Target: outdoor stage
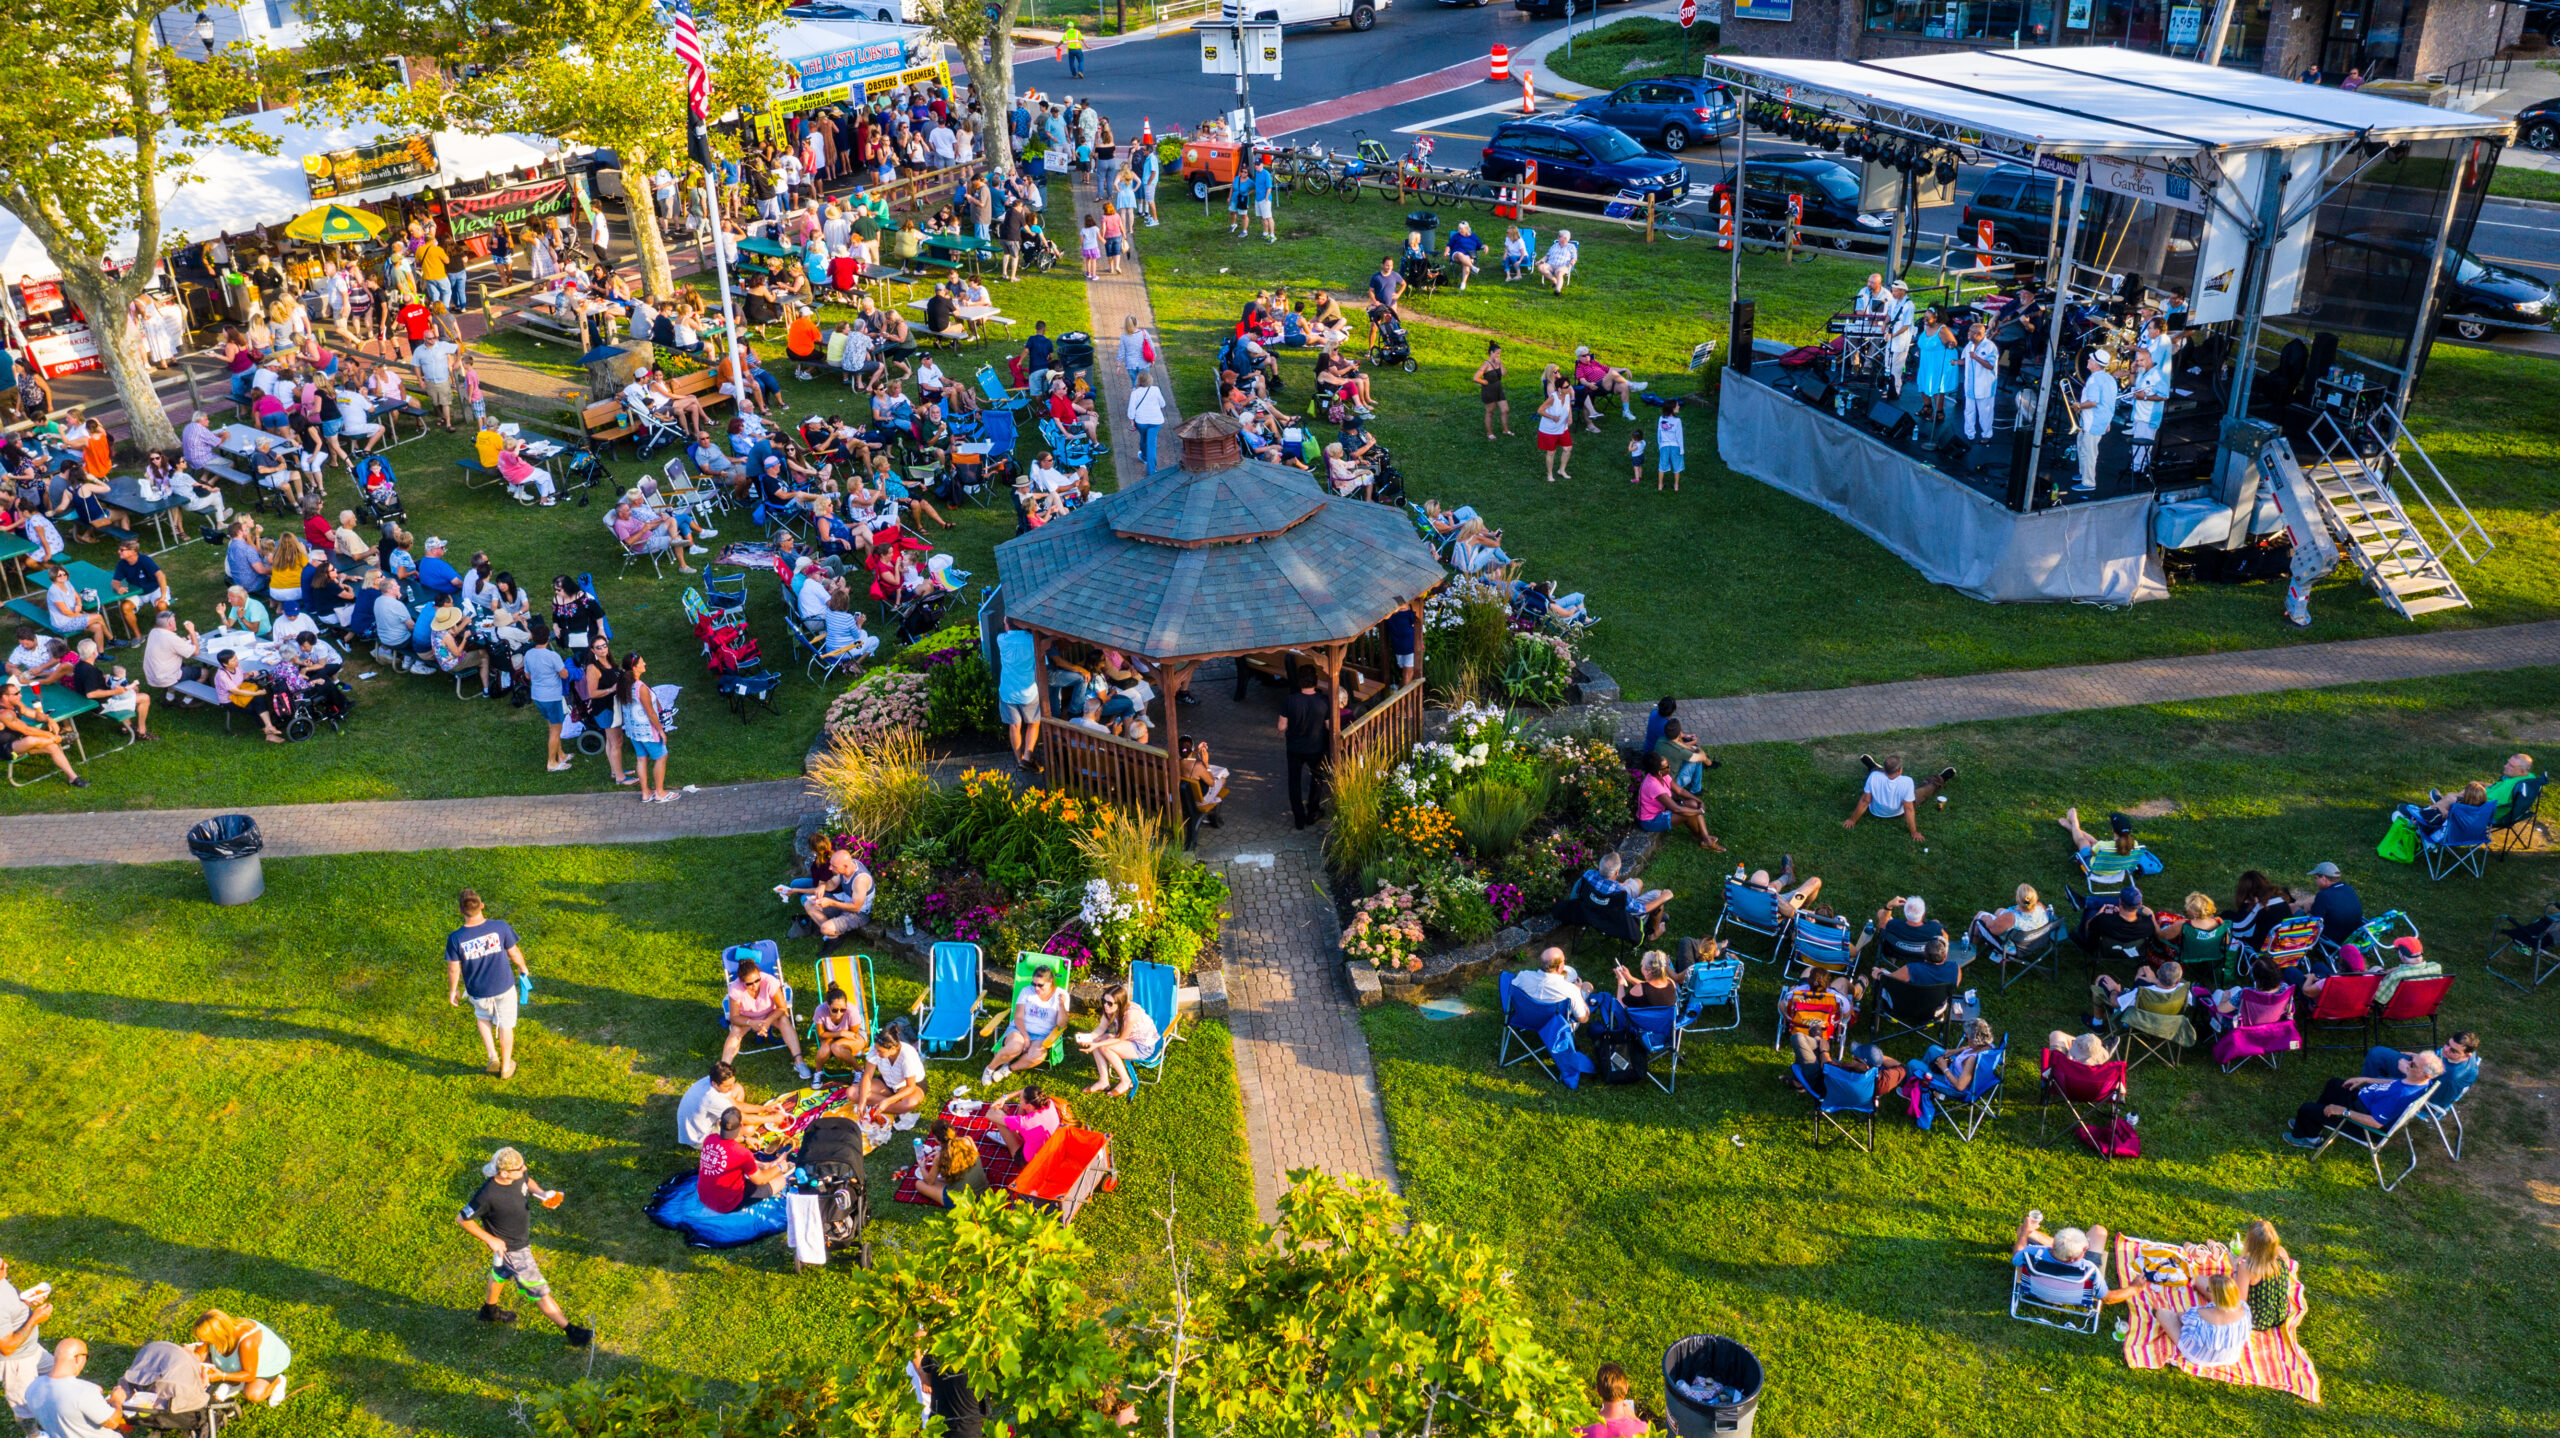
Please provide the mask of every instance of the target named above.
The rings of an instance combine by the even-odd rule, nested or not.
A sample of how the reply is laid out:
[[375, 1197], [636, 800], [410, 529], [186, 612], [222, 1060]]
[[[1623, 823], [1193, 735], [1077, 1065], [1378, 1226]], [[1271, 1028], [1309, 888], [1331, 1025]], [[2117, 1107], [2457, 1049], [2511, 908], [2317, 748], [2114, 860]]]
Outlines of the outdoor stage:
[[2169, 596], [2148, 530], [2154, 496], [2147, 482], [2117, 494], [2121, 481], [2101, 487], [2100, 496], [2021, 514], [2008, 508], [1998, 496], [2006, 478], [1967, 482], [1930, 462], [1924, 444], [1892, 444], [1864, 425], [1821, 410], [1770, 382], [1784, 374], [1765, 360], [1746, 375], [1728, 367], [1719, 386], [1718, 455], [1730, 468], [1825, 509], [1900, 556], [1932, 581], [1991, 602], [2078, 601], [2119, 605]]

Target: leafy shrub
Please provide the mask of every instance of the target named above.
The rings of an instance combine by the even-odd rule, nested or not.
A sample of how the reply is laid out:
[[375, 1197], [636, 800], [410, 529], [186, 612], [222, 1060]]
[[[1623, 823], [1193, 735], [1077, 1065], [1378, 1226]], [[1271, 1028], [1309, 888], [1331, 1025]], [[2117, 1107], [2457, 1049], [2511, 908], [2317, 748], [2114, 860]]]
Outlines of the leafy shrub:
[[1454, 943], [1470, 943], [1489, 938], [1497, 927], [1496, 918], [1481, 884], [1463, 880], [1442, 891], [1435, 891], [1427, 928]]
[[1469, 853], [1482, 862], [1493, 862], [1508, 853], [1538, 816], [1539, 797], [1515, 784], [1488, 778], [1470, 783], [1453, 794], [1447, 809]]
[[864, 743], [894, 732], [923, 732], [931, 715], [930, 682], [926, 675], [881, 668], [866, 675], [830, 704], [824, 726], [831, 735]]
[[1351, 921], [1339, 941], [1347, 960], [1369, 962], [1381, 969], [1403, 969], [1423, 944], [1426, 901], [1404, 887], [1382, 883], [1371, 897], [1358, 901]]
[[1545, 633], [1530, 632], [1510, 634], [1502, 682], [1513, 700], [1546, 708], [1558, 707], [1565, 701], [1572, 676], [1573, 661], [1568, 645], [1558, 637]]
[[1337, 768], [1331, 781], [1334, 819], [1325, 839], [1326, 856], [1335, 869], [1355, 873], [1377, 857], [1386, 840], [1384, 824], [1388, 790], [1389, 766], [1382, 750], [1371, 749]]
[[994, 676], [982, 656], [973, 649], [945, 651], [924, 672], [927, 683], [927, 711], [924, 729], [929, 736], [991, 732], [999, 726]]

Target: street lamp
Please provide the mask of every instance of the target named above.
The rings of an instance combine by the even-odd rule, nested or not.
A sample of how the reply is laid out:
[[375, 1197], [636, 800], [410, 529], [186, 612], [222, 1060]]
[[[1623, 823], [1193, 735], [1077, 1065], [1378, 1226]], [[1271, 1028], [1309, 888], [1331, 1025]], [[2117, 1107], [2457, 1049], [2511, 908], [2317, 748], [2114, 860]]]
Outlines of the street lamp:
[[208, 13], [200, 9], [195, 16], [192, 27], [193, 34], [203, 48], [208, 57], [214, 52], [216, 37], [216, 28]]

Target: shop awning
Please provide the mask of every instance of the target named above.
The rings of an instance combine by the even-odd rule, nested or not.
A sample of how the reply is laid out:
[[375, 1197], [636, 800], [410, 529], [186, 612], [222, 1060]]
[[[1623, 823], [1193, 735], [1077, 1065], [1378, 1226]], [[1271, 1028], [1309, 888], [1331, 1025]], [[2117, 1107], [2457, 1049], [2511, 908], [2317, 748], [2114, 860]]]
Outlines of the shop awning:
[[[198, 149], [184, 184], [164, 175], [161, 185], [164, 247], [289, 221], [315, 204], [304, 159], [399, 140], [405, 132], [367, 122], [349, 124], [305, 123], [295, 111], [278, 110], [250, 117], [250, 124], [279, 141], [276, 154], [268, 155], [226, 147]], [[528, 136], [440, 131], [432, 136], [437, 169], [429, 174], [407, 174], [393, 182], [327, 197], [340, 204], [361, 205], [430, 187], [449, 187], [544, 163], [558, 154], [558, 142]], [[0, 284], [60, 270], [14, 215], [0, 210]], [[116, 259], [132, 259], [136, 241], [129, 232], [117, 244]], [[130, 148], [130, 140], [107, 140], [98, 145]]]

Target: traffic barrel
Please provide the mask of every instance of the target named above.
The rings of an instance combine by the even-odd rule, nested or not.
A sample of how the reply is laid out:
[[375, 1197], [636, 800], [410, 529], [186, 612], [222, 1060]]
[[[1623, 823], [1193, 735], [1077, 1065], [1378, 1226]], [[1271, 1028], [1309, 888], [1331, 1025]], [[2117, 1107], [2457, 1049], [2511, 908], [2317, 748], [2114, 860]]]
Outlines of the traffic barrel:
[[1491, 48], [1489, 80], [1495, 82], [1506, 81], [1509, 77], [1509, 64], [1510, 58], [1507, 46], [1495, 43]]

